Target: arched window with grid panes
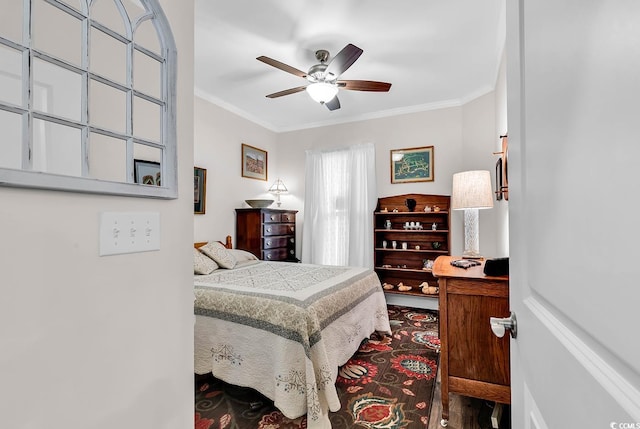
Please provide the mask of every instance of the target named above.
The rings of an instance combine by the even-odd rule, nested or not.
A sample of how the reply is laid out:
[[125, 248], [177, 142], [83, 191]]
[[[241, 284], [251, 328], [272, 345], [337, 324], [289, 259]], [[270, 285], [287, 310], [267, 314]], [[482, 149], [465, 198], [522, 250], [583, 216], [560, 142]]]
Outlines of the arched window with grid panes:
[[120, 195], [163, 198], [177, 198], [176, 125], [175, 113], [176, 81], [176, 48], [169, 24], [157, 0], [14, 0], [4, 3], [0, 21], [0, 168], [0, 185]]

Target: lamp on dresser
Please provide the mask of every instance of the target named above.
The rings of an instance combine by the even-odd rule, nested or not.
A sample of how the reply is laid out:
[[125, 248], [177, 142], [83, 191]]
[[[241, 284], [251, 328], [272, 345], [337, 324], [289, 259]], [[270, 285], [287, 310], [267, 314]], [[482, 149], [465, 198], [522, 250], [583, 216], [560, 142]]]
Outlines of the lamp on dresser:
[[453, 181], [451, 203], [452, 210], [464, 210], [464, 234], [465, 240], [464, 251], [461, 257], [469, 259], [477, 259], [482, 258], [479, 252], [479, 209], [487, 209], [493, 207], [493, 197], [490, 172], [482, 170], [460, 172], [453, 175]]
[[278, 208], [279, 207], [281, 206], [280, 195], [283, 194], [288, 193], [288, 189], [280, 178], [278, 178], [269, 189], [268, 192], [272, 194], [276, 195], [276, 200]]

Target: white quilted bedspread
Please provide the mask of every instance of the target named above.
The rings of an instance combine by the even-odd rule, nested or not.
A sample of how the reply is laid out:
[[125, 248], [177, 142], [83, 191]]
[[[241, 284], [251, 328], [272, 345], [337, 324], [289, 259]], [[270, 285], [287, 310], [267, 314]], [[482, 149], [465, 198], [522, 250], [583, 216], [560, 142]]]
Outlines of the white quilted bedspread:
[[208, 276], [195, 276], [195, 372], [201, 374], [211, 371], [218, 378], [235, 385], [252, 387], [271, 399], [288, 418], [296, 418], [307, 413], [308, 428], [330, 428], [328, 412], [338, 410], [340, 405], [335, 385], [338, 368], [354, 354], [362, 340], [375, 331], [390, 333], [385, 299], [378, 277], [373, 271], [359, 268], [322, 266], [294, 263], [272, 262], [261, 263], [233, 270], [218, 270]]

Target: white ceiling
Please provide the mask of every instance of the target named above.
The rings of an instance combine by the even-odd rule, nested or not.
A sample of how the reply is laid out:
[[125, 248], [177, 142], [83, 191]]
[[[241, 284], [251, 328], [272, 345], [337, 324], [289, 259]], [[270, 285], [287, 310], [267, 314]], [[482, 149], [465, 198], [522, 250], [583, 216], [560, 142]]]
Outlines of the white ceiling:
[[[504, 0], [403, 0], [396, 2], [377, 0], [195, 0], [195, 90], [197, 95], [277, 132], [458, 105], [491, 91], [494, 87], [504, 44]], [[306, 80], [258, 61], [256, 57], [264, 55], [306, 72], [310, 66], [316, 64], [315, 50], [326, 49], [334, 56], [349, 42], [364, 50], [359, 59], [339, 78], [391, 82], [392, 86], [388, 93], [340, 90], [338, 96], [342, 107], [334, 112], [313, 101], [305, 91], [273, 99], [265, 98], [267, 94], [307, 84]]]

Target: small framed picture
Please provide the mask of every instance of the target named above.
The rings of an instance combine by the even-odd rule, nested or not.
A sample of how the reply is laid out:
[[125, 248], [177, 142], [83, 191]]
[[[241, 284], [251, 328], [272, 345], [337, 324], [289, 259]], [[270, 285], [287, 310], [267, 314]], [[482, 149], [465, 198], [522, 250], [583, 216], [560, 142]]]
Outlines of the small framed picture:
[[194, 167], [194, 214], [205, 214], [206, 204], [206, 169]]
[[161, 167], [159, 162], [156, 162], [144, 160], [134, 159], [134, 179], [135, 183], [154, 186], [161, 186]]
[[242, 177], [245, 177], [260, 180], [267, 181], [268, 178], [267, 173], [268, 164], [267, 159], [267, 151], [248, 145], [242, 143]]
[[390, 163], [391, 183], [404, 183], [415, 182], [434, 181], [434, 146], [402, 149], [390, 150]]

